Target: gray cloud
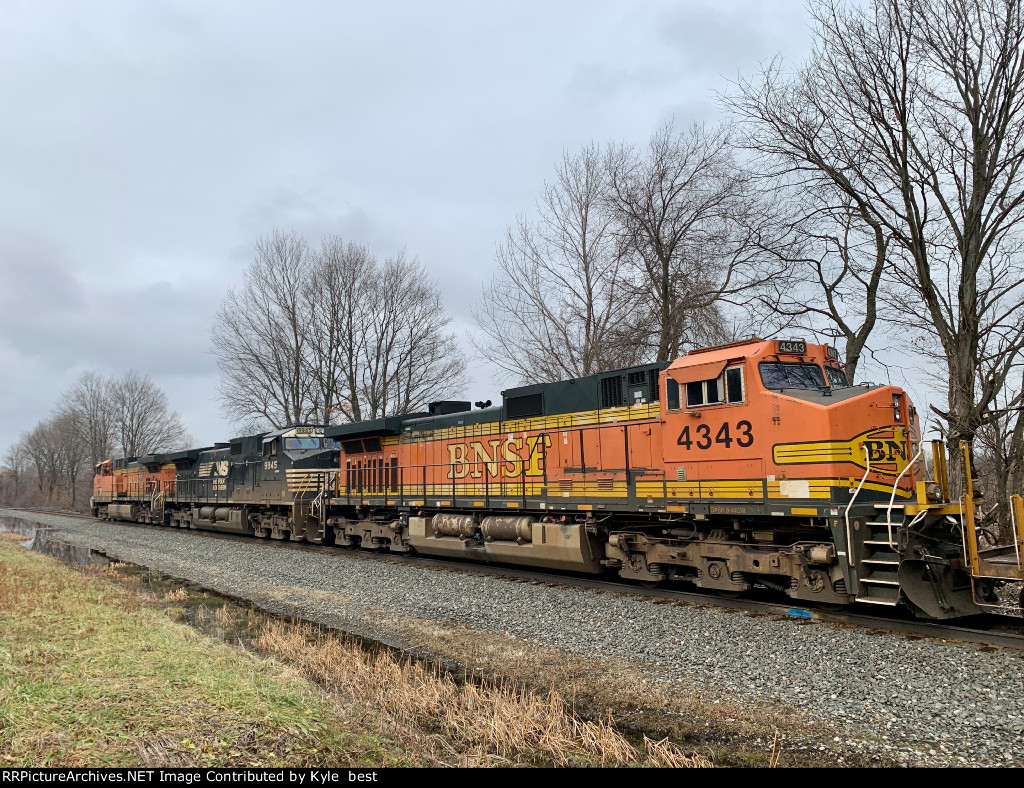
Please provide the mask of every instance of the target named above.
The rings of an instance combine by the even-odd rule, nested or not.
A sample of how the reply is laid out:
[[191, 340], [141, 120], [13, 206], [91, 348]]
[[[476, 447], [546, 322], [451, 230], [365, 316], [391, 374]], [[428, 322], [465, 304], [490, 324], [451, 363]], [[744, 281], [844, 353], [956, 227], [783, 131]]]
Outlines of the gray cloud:
[[[561, 153], [592, 141], [642, 140], [668, 115], [687, 119], [715, 111], [710, 92], [725, 85], [717, 74], [750, 68], [777, 49], [800, 56], [804, 14], [794, 2], [705, 3], [527, 2], [497, 6], [466, 2], [345, 4], [306, 0], [285, 4], [259, 0], [202, 3], [171, 0], [94, 3], [9, 4], [0, 22], [0, 292], [0, 449], [45, 415], [61, 391], [86, 368], [115, 374], [134, 366], [164, 387], [198, 441], [213, 442], [230, 433], [215, 405], [216, 366], [207, 350], [209, 326], [219, 300], [249, 262], [253, 239], [276, 228], [304, 232], [315, 243], [323, 233], [338, 233], [385, 256], [403, 248], [423, 261], [444, 289], [460, 335], [471, 328], [470, 309], [494, 269], [494, 250], [506, 225], [530, 207]], [[488, 366], [476, 361], [468, 399], [493, 397], [499, 389]]]

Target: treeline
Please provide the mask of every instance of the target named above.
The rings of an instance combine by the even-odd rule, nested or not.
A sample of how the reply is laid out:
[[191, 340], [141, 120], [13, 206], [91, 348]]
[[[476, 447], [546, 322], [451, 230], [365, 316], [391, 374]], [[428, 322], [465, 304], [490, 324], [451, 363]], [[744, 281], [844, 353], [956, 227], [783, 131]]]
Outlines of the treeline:
[[298, 233], [275, 232], [257, 241], [255, 258], [244, 274], [241, 287], [227, 292], [211, 329], [211, 344], [221, 372], [220, 399], [226, 415], [243, 430], [276, 429], [295, 424], [358, 421], [414, 411], [461, 390], [466, 361], [454, 335], [446, 330], [451, 320], [444, 307], [441, 290], [419, 262], [401, 253], [381, 261], [365, 246], [327, 235], [316, 248]]
[[170, 410], [167, 397], [149, 378], [131, 370], [119, 377], [107, 377], [91, 372], [84, 373], [63, 393], [49, 416], [22, 434], [19, 440], [7, 449], [0, 472], [0, 502], [6, 505], [39, 505], [84, 508], [89, 497], [95, 463], [112, 457], [141, 456], [154, 452], [184, 448], [192, 442], [178, 413]]

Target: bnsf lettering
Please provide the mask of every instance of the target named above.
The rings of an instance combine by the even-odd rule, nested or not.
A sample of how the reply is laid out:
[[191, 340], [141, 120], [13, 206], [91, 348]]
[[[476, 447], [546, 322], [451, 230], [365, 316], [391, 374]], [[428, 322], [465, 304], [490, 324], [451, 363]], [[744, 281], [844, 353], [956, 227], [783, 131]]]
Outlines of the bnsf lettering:
[[544, 471], [543, 458], [545, 448], [552, 446], [551, 437], [544, 436], [523, 437], [447, 444], [449, 466], [448, 479], [462, 479], [466, 478], [481, 479], [516, 478], [522, 475], [529, 477], [543, 476]]
[[894, 462], [897, 457], [905, 461], [907, 458], [907, 449], [904, 443], [889, 439], [891, 440], [866, 440], [862, 443], [868, 451], [871, 463], [882, 462]]

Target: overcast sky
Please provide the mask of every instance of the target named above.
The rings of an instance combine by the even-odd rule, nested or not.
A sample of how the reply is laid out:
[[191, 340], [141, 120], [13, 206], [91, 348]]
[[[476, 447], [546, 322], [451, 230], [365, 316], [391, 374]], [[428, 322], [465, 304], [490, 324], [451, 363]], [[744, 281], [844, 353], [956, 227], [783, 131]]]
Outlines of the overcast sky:
[[[326, 231], [366, 244], [383, 257], [403, 247], [423, 261], [441, 286], [461, 338], [471, 327], [470, 309], [495, 267], [494, 250], [506, 225], [530, 208], [561, 154], [592, 141], [643, 142], [663, 120], [717, 119], [714, 92], [777, 53], [794, 63], [808, 47], [807, 17], [799, 0], [544, 2], [219, 2], [6, 0], [0, 29], [0, 451], [47, 413], [62, 391], [84, 370], [118, 374], [131, 367], [149, 375], [166, 391], [194, 437], [204, 446], [235, 434], [216, 403], [217, 367], [209, 351], [209, 327], [219, 301], [251, 259], [253, 239], [274, 229], [301, 231], [315, 242]], [[475, 361], [467, 399], [496, 399], [500, 386], [487, 366]]]

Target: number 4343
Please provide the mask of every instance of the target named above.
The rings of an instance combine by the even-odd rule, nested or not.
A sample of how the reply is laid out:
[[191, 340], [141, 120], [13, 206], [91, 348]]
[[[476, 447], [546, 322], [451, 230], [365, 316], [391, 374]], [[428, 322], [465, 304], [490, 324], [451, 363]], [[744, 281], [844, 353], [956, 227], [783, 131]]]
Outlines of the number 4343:
[[727, 449], [732, 447], [734, 441], [737, 446], [745, 448], [751, 446], [753, 442], [752, 425], [748, 420], [738, 421], [735, 427], [735, 435], [731, 432], [729, 422], [723, 423], [712, 440], [712, 427], [707, 424], [698, 424], [694, 431], [695, 435], [691, 437], [691, 428], [688, 424], [677, 437], [677, 444], [689, 450], [695, 445], [697, 449], [705, 450], [711, 448], [713, 443], [724, 445]]

